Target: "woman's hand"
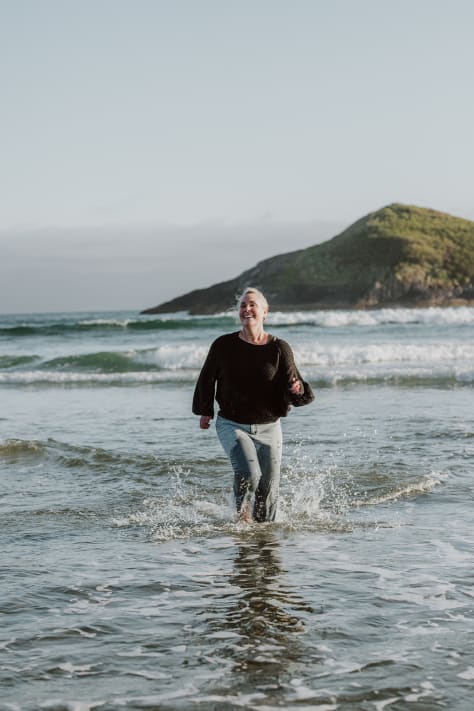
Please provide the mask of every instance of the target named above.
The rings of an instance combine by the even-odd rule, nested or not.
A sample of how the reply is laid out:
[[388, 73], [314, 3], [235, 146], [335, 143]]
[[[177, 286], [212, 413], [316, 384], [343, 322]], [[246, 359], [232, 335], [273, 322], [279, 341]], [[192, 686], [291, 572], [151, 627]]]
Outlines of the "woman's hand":
[[200, 419], [200, 428], [203, 429], [209, 429], [211, 420], [212, 420], [212, 417], [208, 416], [201, 416]]
[[297, 395], [301, 395], [304, 391], [304, 389], [302, 384], [300, 380], [295, 377], [290, 381], [289, 386], [289, 390], [292, 394]]

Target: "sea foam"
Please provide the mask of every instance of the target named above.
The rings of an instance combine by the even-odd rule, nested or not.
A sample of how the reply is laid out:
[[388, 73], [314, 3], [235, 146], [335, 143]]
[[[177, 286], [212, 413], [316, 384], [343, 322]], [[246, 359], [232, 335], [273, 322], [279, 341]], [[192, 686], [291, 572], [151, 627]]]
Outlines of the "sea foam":
[[268, 325], [291, 325], [306, 324], [318, 326], [322, 328], [338, 328], [350, 326], [370, 327], [391, 324], [461, 325], [474, 324], [474, 307], [455, 307], [403, 308], [385, 308], [370, 310], [350, 310], [296, 311], [292, 312], [270, 311], [268, 318]]

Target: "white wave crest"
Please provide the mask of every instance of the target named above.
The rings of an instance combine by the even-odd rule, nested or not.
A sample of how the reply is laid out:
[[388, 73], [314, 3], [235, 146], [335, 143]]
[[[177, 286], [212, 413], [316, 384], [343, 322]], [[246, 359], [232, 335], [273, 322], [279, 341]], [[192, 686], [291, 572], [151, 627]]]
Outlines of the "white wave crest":
[[270, 312], [268, 318], [268, 325], [297, 325], [301, 323], [306, 323], [327, 328], [334, 328], [350, 326], [358, 326], [362, 327], [392, 324], [414, 324], [418, 323], [429, 325], [465, 325], [474, 324], [474, 307], [462, 306], [458, 307], [405, 308], [385, 308], [374, 310], [338, 310], [318, 311]]
[[[474, 383], [474, 344], [469, 341], [453, 341], [405, 343], [398, 341], [362, 342], [359, 338], [358, 342], [340, 344], [336, 341], [313, 340], [293, 347], [295, 358], [305, 378], [311, 381], [332, 385], [342, 381], [360, 382], [369, 381], [393, 381], [410, 379], [433, 380], [451, 380], [461, 383]], [[176, 381], [190, 382], [195, 380], [205, 360], [209, 347], [209, 343], [190, 341], [176, 343], [168, 342], [156, 347], [126, 352], [129, 369], [118, 363], [116, 372], [97, 372], [93, 362], [86, 370], [83, 363], [77, 369], [73, 364], [67, 369], [48, 367], [48, 362], [43, 362], [43, 368], [9, 369], [0, 371], [0, 384], [69, 383], [125, 384]]]
[[114, 373], [97, 373], [45, 371], [31, 371], [0, 373], [0, 384], [12, 385], [31, 384], [102, 384], [106, 385], [121, 384], [138, 384], [166, 382], [193, 381], [198, 377], [198, 371], [188, 370], [157, 370], [157, 371]]
[[206, 357], [208, 350], [208, 346], [200, 346], [193, 344], [178, 344], [174, 345], [166, 344], [155, 349], [151, 349], [138, 354], [134, 357], [134, 361], [148, 365], [154, 365], [160, 368], [173, 371], [185, 369], [196, 369], [201, 367]]
[[[409, 343], [392, 342], [380, 343], [356, 343], [348, 345], [328, 344], [315, 341], [305, 345], [293, 347], [296, 361], [300, 366], [316, 366], [323, 368], [338, 366], [357, 366], [367, 364], [401, 364], [430, 367], [441, 365], [451, 365], [472, 364], [474, 360], [474, 343], [465, 342]], [[133, 353], [133, 360], [138, 363], [155, 366], [167, 370], [200, 369], [206, 357], [209, 345], [188, 344], [167, 344], [138, 353]]]
[[474, 370], [449, 367], [436, 368], [426, 367], [377, 367], [373, 365], [369, 367], [360, 367], [356, 369], [339, 367], [326, 370], [314, 367], [306, 367], [304, 371], [306, 379], [314, 383], [323, 384], [327, 386], [336, 386], [341, 383], [381, 383], [412, 383], [416, 381], [420, 383], [439, 382], [452, 382], [466, 385], [474, 383]]
[[306, 346], [294, 348], [295, 358], [300, 365], [317, 365], [323, 367], [338, 365], [349, 365], [395, 363], [420, 364], [431, 365], [466, 362], [472, 363], [474, 359], [474, 344], [470, 343], [446, 342], [415, 344], [394, 342], [380, 343], [370, 343], [347, 345], [313, 343]]
[[447, 475], [443, 473], [438, 473], [432, 472], [419, 480], [408, 484], [397, 486], [392, 490], [387, 492], [364, 499], [354, 500], [351, 505], [357, 508], [377, 505], [396, 501], [401, 498], [407, 498], [429, 493], [442, 483], [446, 481]]

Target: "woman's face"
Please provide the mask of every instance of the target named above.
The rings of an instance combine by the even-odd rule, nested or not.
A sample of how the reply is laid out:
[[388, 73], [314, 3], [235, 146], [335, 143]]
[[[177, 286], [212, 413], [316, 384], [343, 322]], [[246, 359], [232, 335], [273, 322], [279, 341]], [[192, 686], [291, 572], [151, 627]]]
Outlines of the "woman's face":
[[243, 326], [249, 325], [251, 326], [262, 325], [267, 314], [267, 309], [256, 294], [249, 293], [244, 295], [240, 303], [239, 312], [239, 317]]

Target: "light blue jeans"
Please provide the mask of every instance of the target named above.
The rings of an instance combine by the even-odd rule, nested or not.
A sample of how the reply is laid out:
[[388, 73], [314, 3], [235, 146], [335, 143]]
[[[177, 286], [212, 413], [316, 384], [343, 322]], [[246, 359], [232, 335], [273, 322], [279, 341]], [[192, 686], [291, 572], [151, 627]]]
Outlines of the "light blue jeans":
[[266, 424], [242, 424], [218, 416], [216, 422], [216, 432], [223, 448], [230, 460], [234, 473], [234, 493], [238, 513], [244, 507], [248, 505], [254, 495], [253, 519], [259, 522], [275, 520], [278, 499], [282, 450], [282, 434], [280, 421]]

